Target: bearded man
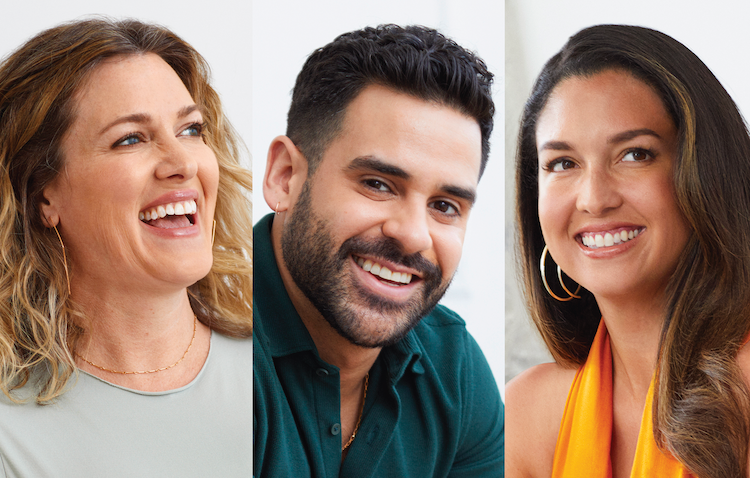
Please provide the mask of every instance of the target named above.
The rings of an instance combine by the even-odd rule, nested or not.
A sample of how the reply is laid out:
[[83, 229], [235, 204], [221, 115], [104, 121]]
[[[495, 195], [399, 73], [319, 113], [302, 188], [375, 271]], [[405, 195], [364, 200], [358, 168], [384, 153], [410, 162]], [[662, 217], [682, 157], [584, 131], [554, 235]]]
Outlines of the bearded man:
[[265, 200], [276, 212], [262, 219], [254, 228], [254, 314], [255, 476], [432, 477], [503, 477], [503, 407], [496, 383], [484, 357], [459, 316], [438, 304], [458, 267], [466, 227], [489, 151], [489, 138], [493, 124], [492, 78], [481, 59], [433, 29], [385, 25], [344, 34], [309, 57], [297, 79], [288, 118], [287, 135], [275, 138], [270, 146], [263, 186]]

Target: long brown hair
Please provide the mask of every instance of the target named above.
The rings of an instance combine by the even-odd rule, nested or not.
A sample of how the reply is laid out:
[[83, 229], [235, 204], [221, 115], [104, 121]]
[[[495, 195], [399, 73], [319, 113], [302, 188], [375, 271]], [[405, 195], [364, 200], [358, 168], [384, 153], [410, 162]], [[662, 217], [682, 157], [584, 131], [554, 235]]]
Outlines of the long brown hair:
[[217, 157], [220, 175], [215, 217], [216, 223], [213, 266], [209, 274], [188, 289], [191, 304], [199, 320], [218, 332], [237, 337], [249, 337], [252, 333], [252, 224], [249, 194], [252, 181], [250, 172], [239, 166], [244, 147], [223, 113], [218, 95], [209, 84], [209, 68], [205, 61], [191, 46], [167, 29], [133, 20], [117, 21], [96, 18], [63, 24], [42, 32], [23, 45], [0, 64], [0, 388], [12, 400], [12, 391], [26, 384], [34, 367], [46, 370], [37, 399], [41, 404], [59, 395], [76, 369], [73, 356], [76, 343], [83, 331], [72, 319], [79, 314], [69, 300], [63, 250], [56, 234], [43, 223], [40, 208], [43, 190], [62, 169], [61, 141], [74, 119], [74, 94], [98, 64], [110, 57], [154, 53], [173, 68], [204, 113], [205, 140]]
[[680, 143], [674, 179], [676, 200], [693, 231], [667, 289], [667, 306], [660, 340], [654, 401], [655, 441], [700, 477], [735, 477], [747, 474], [750, 398], [735, 358], [750, 328], [750, 137], [735, 103], [707, 67], [685, 46], [661, 32], [633, 26], [602, 25], [588, 28], [571, 37], [561, 51], [549, 60], [536, 82], [522, 118], [516, 167], [518, 237], [526, 295], [532, 318], [557, 363], [579, 367], [587, 357], [601, 315], [592, 293], [582, 290], [581, 299], [560, 303], [545, 292], [538, 266], [544, 244], [538, 216], [538, 163], [535, 124], [551, 92], [561, 80], [574, 76], [588, 76], [607, 69], [625, 70], [646, 83], [659, 95], [678, 130]]

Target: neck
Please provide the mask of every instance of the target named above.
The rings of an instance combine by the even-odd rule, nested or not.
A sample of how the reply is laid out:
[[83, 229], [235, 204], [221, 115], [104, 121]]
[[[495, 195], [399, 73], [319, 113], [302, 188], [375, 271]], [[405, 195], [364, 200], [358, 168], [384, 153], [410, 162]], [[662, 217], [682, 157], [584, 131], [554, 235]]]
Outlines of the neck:
[[[84, 329], [83, 338], [78, 342], [76, 354], [106, 369], [127, 372], [157, 370], [173, 364], [185, 355], [183, 361], [171, 369], [149, 374], [116, 374], [91, 365], [80, 359], [76, 361], [80, 368], [113, 383], [140, 390], [157, 391], [166, 390], [187, 384], [195, 377], [205, 361], [210, 343], [210, 330], [200, 322], [194, 327], [194, 317], [186, 289], [170, 294], [145, 294], [133, 295], [122, 291], [117, 287], [108, 288], [100, 285], [96, 288], [72, 284], [72, 298], [83, 317], [78, 324]], [[193, 339], [189, 354], [184, 353]]]
[[596, 298], [609, 333], [612, 352], [614, 381], [615, 387], [632, 396], [635, 401], [640, 402], [645, 400], [656, 366], [660, 337], [665, 315], [665, 293], [661, 292], [644, 298], [635, 299], [631, 297], [621, 300], [617, 298]]

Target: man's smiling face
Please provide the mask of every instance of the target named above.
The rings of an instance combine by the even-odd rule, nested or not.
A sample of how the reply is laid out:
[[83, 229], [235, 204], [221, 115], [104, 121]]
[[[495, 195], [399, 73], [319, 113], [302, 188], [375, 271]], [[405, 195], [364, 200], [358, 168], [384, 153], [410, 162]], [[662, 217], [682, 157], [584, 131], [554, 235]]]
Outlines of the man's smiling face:
[[475, 197], [481, 161], [481, 133], [477, 122], [453, 108], [424, 100], [373, 84], [364, 89], [348, 106], [341, 131], [328, 147], [313, 175], [308, 178], [285, 224], [282, 236], [282, 251], [285, 264], [296, 285], [333, 328], [352, 343], [368, 347], [383, 347], [397, 342], [440, 301], [454, 274], [460, 258], [467, 222]]

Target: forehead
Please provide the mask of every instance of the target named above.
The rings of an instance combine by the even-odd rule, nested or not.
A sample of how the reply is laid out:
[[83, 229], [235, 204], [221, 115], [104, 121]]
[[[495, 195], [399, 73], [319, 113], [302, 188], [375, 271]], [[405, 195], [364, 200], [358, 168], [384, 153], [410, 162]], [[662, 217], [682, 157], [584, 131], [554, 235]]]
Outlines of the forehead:
[[101, 120], [114, 114], [125, 114], [137, 112], [148, 112], [161, 108], [171, 108], [178, 104], [182, 106], [193, 103], [191, 96], [175, 71], [158, 55], [151, 53], [112, 57], [102, 61], [86, 76], [85, 80], [74, 96], [76, 116], [97, 120]]
[[660, 97], [650, 85], [624, 70], [607, 70], [588, 76], [574, 76], [561, 81], [552, 91], [537, 121], [536, 134], [538, 148], [544, 141], [562, 136], [578, 136], [582, 138], [595, 138], [602, 134], [646, 127], [656, 130], [673, 130], [675, 126]]
[[463, 186], [475, 187], [478, 181], [481, 159], [481, 132], [476, 120], [451, 107], [425, 100], [378, 85], [372, 85], [367, 87], [348, 105], [340, 132], [324, 153], [322, 163], [339, 162], [342, 167], [358, 158], [372, 157], [401, 168], [417, 180], [433, 181], [441, 177], [443, 181], [461, 182]]

